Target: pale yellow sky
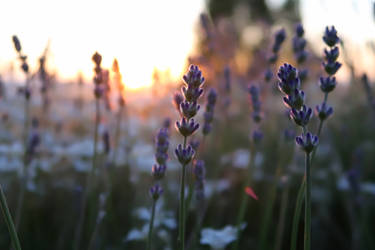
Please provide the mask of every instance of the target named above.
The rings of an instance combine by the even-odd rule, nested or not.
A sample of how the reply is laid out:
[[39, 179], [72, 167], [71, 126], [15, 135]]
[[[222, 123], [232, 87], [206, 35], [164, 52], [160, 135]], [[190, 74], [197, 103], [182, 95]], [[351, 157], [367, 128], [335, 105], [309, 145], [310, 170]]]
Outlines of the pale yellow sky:
[[1, 14], [0, 19], [1, 26], [0, 53], [0, 69], [8, 65], [16, 56], [11, 40], [12, 34], [17, 34], [21, 41], [24, 53], [28, 55], [30, 60], [30, 65], [36, 65], [37, 59], [44, 49], [49, 39], [51, 40], [52, 61], [60, 76], [66, 79], [75, 77], [80, 69], [86, 76], [91, 78], [93, 65], [91, 61], [91, 56], [96, 50], [103, 55], [103, 67], [110, 67], [114, 58], [118, 59], [123, 77], [128, 86], [133, 87], [150, 84], [152, 73], [155, 67], [164, 70], [169, 68], [173, 76], [179, 76], [184, 69], [186, 57], [191, 50], [194, 43], [194, 26], [203, 10], [203, 0], [140, 0], [134, 1], [108, 0], [104, 1], [94, 0], [5, 0], [0, 3]]
[[[92, 68], [91, 55], [98, 50], [103, 56], [103, 67], [110, 67], [114, 58], [118, 59], [125, 83], [132, 88], [151, 84], [152, 71], [156, 67], [162, 70], [170, 69], [172, 77], [178, 78], [184, 69], [186, 58], [194, 45], [194, 27], [197, 23], [199, 15], [204, 9], [204, 0], [138, 0], [134, 1], [122, 0], [11, 0], [2, 0], [0, 4], [1, 13], [0, 18], [1, 27], [0, 52], [0, 69], [2, 73], [16, 57], [10, 37], [15, 34], [19, 36], [25, 53], [29, 56], [30, 65], [35, 67], [39, 57], [50, 38], [52, 55], [50, 59], [59, 76], [68, 79], [75, 78], [78, 71], [82, 71], [89, 80], [92, 76]], [[306, 36], [317, 53], [321, 53], [324, 46], [321, 37], [326, 25], [335, 25], [340, 35], [350, 46], [351, 53], [355, 56], [356, 64], [361, 71], [367, 70], [371, 73], [375, 65], [374, 56], [365, 45], [370, 41], [375, 41], [375, 26], [372, 7], [373, 1], [369, 0], [301, 0], [301, 14], [306, 32]], [[345, 71], [340, 71], [341, 77], [345, 78]], [[268, 2], [275, 2], [283, 0], [270, 0]]]

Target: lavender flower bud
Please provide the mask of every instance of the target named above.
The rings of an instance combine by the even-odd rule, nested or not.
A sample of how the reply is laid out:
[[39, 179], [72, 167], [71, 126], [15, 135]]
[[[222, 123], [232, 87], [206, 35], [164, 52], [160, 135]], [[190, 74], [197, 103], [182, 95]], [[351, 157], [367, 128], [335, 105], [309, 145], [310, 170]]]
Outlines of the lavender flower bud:
[[196, 88], [192, 86], [188, 86], [186, 89], [186, 87], [182, 87], [182, 91], [186, 100], [186, 101], [191, 102], [197, 101], [199, 97], [203, 94], [203, 89], [201, 88]]
[[254, 121], [254, 122], [258, 123], [261, 121], [262, 117], [261, 108], [261, 104], [259, 94], [260, 96], [260, 91], [258, 87], [254, 85], [250, 85], [249, 88], [250, 99], [251, 101], [253, 111], [252, 113], [252, 117]]
[[207, 96], [207, 102], [206, 109], [204, 115], [204, 120], [203, 131], [202, 131], [204, 135], [206, 135], [210, 132], [212, 128], [211, 124], [213, 120], [214, 114], [214, 108], [216, 103], [217, 95], [215, 89], [210, 89], [210, 90]]
[[202, 132], [205, 136], [206, 135], [210, 133], [212, 129], [212, 125], [209, 123], [204, 123], [203, 126]]
[[333, 27], [332, 25], [330, 30], [328, 26], [327, 26], [325, 30], [325, 32], [323, 38], [324, 42], [330, 47], [332, 47], [336, 45], [339, 41], [339, 39], [337, 35], [337, 32], [334, 26]]
[[302, 134], [301, 136], [297, 136], [296, 139], [296, 144], [301, 147], [301, 149], [305, 151], [307, 153], [311, 153], [318, 144], [318, 137], [314, 135], [309, 132], [305, 133], [307, 134]]
[[165, 165], [168, 158], [167, 150], [168, 152], [169, 143], [168, 139], [169, 137], [168, 130], [167, 128], [164, 128], [160, 129], [158, 134], [156, 137], [156, 152], [155, 157], [157, 162], [161, 165]]
[[186, 137], [191, 135], [199, 128], [199, 124], [194, 122], [194, 119], [191, 119], [188, 123], [187, 119], [183, 118], [182, 118], [181, 122], [177, 121], [176, 124], [176, 128], [179, 132], [182, 135]]
[[230, 68], [227, 64], [227, 66], [225, 66], [224, 71], [224, 75], [225, 83], [224, 87], [225, 91], [229, 93], [231, 89], [231, 75]]
[[173, 104], [178, 112], [180, 113], [180, 104], [183, 102], [184, 98], [180, 93], [176, 92], [173, 97]]
[[323, 92], [328, 93], [335, 89], [336, 83], [336, 78], [334, 77], [329, 77], [323, 78], [325, 77], [320, 77], [320, 87]]
[[265, 71], [264, 76], [264, 78], [266, 82], [270, 81], [272, 79], [273, 75], [273, 73], [271, 69], [269, 68]]
[[277, 76], [278, 74], [279, 81], [278, 86], [281, 92], [282, 92], [287, 95], [292, 95], [295, 90], [299, 88], [300, 88], [300, 80], [297, 76], [297, 69], [292, 66], [293, 65], [288, 64], [284, 64], [284, 65], [280, 67]]
[[199, 67], [194, 65], [190, 65], [188, 73], [183, 76], [183, 79], [188, 86], [192, 86], [196, 88], [198, 88], [203, 84], [205, 79], [204, 78], [202, 75], [202, 73], [199, 69]]
[[164, 119], [163, 124], [163, 128], [169, 129], [171, 124], [171, 119], [167, 117], [167, 118]]
[[297, 24], [295, 28], [296, 35], [299, 37], [303, 37], [304, 33], [304, 30], [302, 24]]
[[29, 67], [26, 61], [24, 61], [21, 66], [22, 70], [26, 73], [30, 72], [29, 71]]
[[21, 50], [22, 49], [21, 44], [17, 36], [15, 35], [13, 35], [12, 38], [15, 49], [17, 52], [20, 52]]
[[294, 121], [296, 124], [302, 127], [305, 127], [308, 123], [312, 115], [312, 110], [311, 108], [307, 108], [304, 104], [301, 111], [294, 108], [292, 108], [290, 112], [290, 116]]
[[198, 110], [200, 109], [200, 105], [198, 105], [196, 101], [190, 102], [185, 101], [180, 104], [180, 106], [183, 116], [187, 119], [189, 119], [195, 116]]
[[102, 60], [102, 56], [97, 52], [96, 51], [92, 57], [92, 59], [97, 66], [100, 66]]
[[334, 48], [329, 50], [325, 49], [324, 48], [325, 58], [329, 63], [334, 62], [338, 59], [339, 53], [339, 49], [336, 45]]
[[155, 180], [159, 180], [163, 178], [165, 174], [166, 170], [166, 165], [160, 165], [154, 164], [152, 167], [152, 176], [153, 176]]
[[341, 63], [337, 62], [327, 62], [329, 63], [323, 62], [323, 66], [327, 74], [331, 75], [331, 76], [335, 74], [339, 70], [342, 65]]
[[315, 110], [316, 114], [319, 118], [319, 119], [323, 121], [333, 114], [333, 108], [327, 105], [326, 106], [326, 102], [321, 103], [323, 104], [317, 105]]
[[163, 191], [163, 188], [157, 184], [155, 184], [155, 185], [151, 187], [149, 191], [150, 195], [154, 201], [158, 200], [158, 198], [162, 195]]
[[157, 151], [155, 154], [155, 158], [158, 164], [166, 164], [166, 162], [168, 159], [168, 154], [164, 152], [160, 151]]
[[180, 143], [175, 151], [175, 153], [177, 157], [179, 162], [184, 165], [188, 164], [191, 160], [195, 152], [190, 145], [185, 148], [185, 150], [181, 144]]
[[307, 78], [308, 74], [308, 69], [303, 69], [299, 71], [298, 75], [301, 81], [305, 80]]
[[283, 98], [284, 103], [287, 107], [292, 108], [299, 110], [303, 106], [305, 98], [305, 95], [303, 91], [301, 90], [295, 89], [294, 93], [293, 95], [289, 95]]
[[277, 31], [275, 35], [275, 40], [272, 50], [275, 54], [280, 50], [280, 48], [286, 37], [286, 34], [284, 29], [281, 29]]
[[263, 133], [259, 130], [254, 130], [252, 133], [252, 142], [253, 140], [254, 144], [258, 144], [261, 143], [261, 142], [263, 138]]

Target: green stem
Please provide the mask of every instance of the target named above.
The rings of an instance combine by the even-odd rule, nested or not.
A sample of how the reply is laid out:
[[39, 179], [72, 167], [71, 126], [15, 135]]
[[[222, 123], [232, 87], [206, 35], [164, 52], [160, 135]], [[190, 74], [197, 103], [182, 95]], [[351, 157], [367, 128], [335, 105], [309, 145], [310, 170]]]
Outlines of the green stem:
[[16, 229], [13, 223], [11, 215], [6, 201], [6, 197], [5, 196], [2, 188], [0, 184], [0, 203], [2, 212], [6, 222], [11, 239], [13, 247], [16, 250], [21, 250], [21, 246], [18, 238]]
[[311, 164], [310, 159], [310, 153], [306, 153], [305, 164], [306, 183], [305, 202], [305, 223], [304, 244], [304, 250], [310, 250], [311, 248], [311, 183], [310, 168]]
[[149, 226], [148, 239], [147, 244], [147, 248], [145, 249], [150, 250], [151, 250], [152, 242], [152, 233], [154, 221], [155, 214], [156, 200], [153, 199], [152, 207], [151, 218]]
[[[259, 250], [266, 249], [267, 245], [267, 235], [274, 205], [274, 203], [276, 196], [277, 182], [274, 182], [269, 191], [267, 202], [264, 214], [264, 216], [262, 219], [262, 223], [260, 235], [260, 242], [259, 246]], [[279, 179], [280, 175], [281, 167], [278, 167], [276, 171], [276, 179]]]
[[97, 148], [98, 135], [98, 131], [100, 120], [100, 99], [98, 98], [97, 97], [95, 101], [96, 105], [95, 128], [94, 129], [94, 145], [93, 149], [92, 166], [91, 170], [88, 175], [86, 181], [86, 187], [83, 193], [82, 202], [81, 204], [77, 227], [76, 228], [74, 240], [74, 244], [73, 249], [78, 250], [80, 249], [80, 245], [82, 230], [84, 222], [85, 217], [85, 213], [88, 201], [88, 196], [93, 184], [92, 183], [96, 168]]
[[279, 250], [281, 249], [284, 231], [285, 225], [285, 221], [287, 212], [287, 208], [289, 200], [289, 188], [287, 187], [283, 189], [283, 191], [281, 201], [281, 206], [279, 216], [278, 224], [277, 229], [275, 246], [274, 250]]
[[116, 163], [118, 151], [118, 146], [120, 139], [121, 125], [123, 109], [123, 105], [122, 107], [121, 105], [117, 115], [116, 126], [115, 130], [114, 147], [114, 152], [112, 162], [115, 166]]
[[237, 219], [237, 237], [232, 247], [232, 250], [238, 250], [239, 248], [240, 239], [241, 235], [241, 224], [245, 216], [245, 213], [247, 209], [248, 200], [248, 196], [245, 191], [245, 188], [249, 185], [250, 185], [252, 178], [252, 173], [253, 167], [255, 163], [255, 156], [256, 150], [251, 145], [250, 147], [250, 160], [248, 169], [248, 173], [246, 181], [245, 181], [241, 190], [242, 195], [242, 199]]
[[[182, 169], [180, 187], [180, 197], [179, 216], [179, 234], [178, 238], [180, 249], [183, 250], [185, 249], [185, 212], [186, 214], [185, 207], [185, 180], [186, 164], [182, 164]], [[186, 146], [187, 138], [185, 135], [184, 140], [183, 148], [186, 149]]]
[[[15, 219], [15, 224], [16, 230], [18, 230], [21, 219], [23, 204], [26, 189], [27, 175], [27, 168], [28, 164], [27, 153], [29, 129], [30, 111], [30, 97], [28, 98], [27, 99], [25, 95], [24, 110], [24, 119], [23, 144], [24, 148], [23, 157], [23, 162], [22, 177], [20, 180], [20, 192], [18, 196], [16, 212]], [[30, 88], [29, 87], [29, 77], [27, 73], [26, 77], [25, 90]]]
[[306, 182], [305, 177], [304, 177], [299, 190], [298, 192], [295, 210], [293, 220], [292, 230], [291, 243], [291, 250], [296, 250], [297, 248], [298, 229], [299, 225], [302, 208], [304, 198], [305, 194]]

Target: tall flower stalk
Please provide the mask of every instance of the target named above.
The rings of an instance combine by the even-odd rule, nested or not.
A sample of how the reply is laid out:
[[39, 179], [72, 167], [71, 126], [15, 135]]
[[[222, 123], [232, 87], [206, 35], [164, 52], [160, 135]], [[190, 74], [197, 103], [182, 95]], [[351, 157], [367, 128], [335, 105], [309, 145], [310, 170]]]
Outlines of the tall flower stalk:
[[270, 82], [272, 80], [273, 76], [273, 68], [274, 68], [279, 57], [279, 53], [280, 49], [286, 38], [286, 34], [284, 29], [280, 29], [275, 33], [274, 38], [274, 42], [272, 48], [272, 53], [268, 58], [268, 67], [265, 72], [264, 74], [264, 78], [266, 82]]
[[278, 74], [279, 82], [278, 84], [280, 91], [286, 95], [283, 99], [285, 104], [290, 111], [289, 111], [291, 119], [295, 122], [296, 125], [302, 127], [302, 134], [296, 137], [296, 143], [305, 153], [305, 176], [306, 180], [305, 191], [305, 217], [304, 250], [311, 250], [311, 173], [311, 154], [318, 144], [318, 137], [308, 132], [307, 127], [308, 124], [312, 115], [312, 109], [307, 107], [304, 105], [305, 99], [305, 94], [300, 88], [300, 80], [298, 76], [298, 70], [288, 63], [280, 67]]
[[114, 73], [114, 80], [117, 86], [118, 92], [119, 92], [118, 99], [118, 111], [116, 117], [115, 133], [114, 142], [114, 150], [112, 162], [114, 164], [116, 164], [118, 152], [119, 144], [121, 137], [121, 129], [122, 121], [124, 114], [125, 107], [124, 88], [125, 90], [124, 84], [122, 80], [122, 76], [120, 72], [119, 65], [117, 60], [116, 58], [113, 62], [112, 69]]
[[86, 209], [88, 201], [88, 197], [91, 190], [95, 173], [97, 166], [97, 154], [98, 134], [99, 126], [101, 118], [100, 104], [100, 100], [104, 92], [102, 70], [101, 66], [102, 56], [97, 52], [93, 55], [92, 59], [95, 65], [94, 70], [95, 74], [94, 79], [95, 89], [94, 87], [95, 105], [95, 116], [94, 139], [93, 151], [92, 162], [92, 167], [87, 177], [86, 182], [86, 186], [83, 193], [82, 202], [78, 219], [77, 227], [76, 227], [74, 243], [73, 249], [77, 250], [80, 249], [81, 235], [84, 222], [85, 214]]
[[151, 187], [149, 192], [152, 199], [151, 216], [149, 227], [148, 235], [147, 244], [146, 250], [151, 250], [152, 246], [153, 227], [154, 223], [156, 204], [160, 196], [164, 192], [160, 184], [161, 179], [163, 179], [167, 168], [167, 164], [169, 143], [169, 134], [168, 127], [164, 127], [159, 130], [158, 136], [157, 134], [156, 139], [156, 149], [155, 158], [157, 163], [152, 166], [152, 174], [154, 182], [154, 185]]
[[245, 191], [247, 187], [251, 184], [252, 180], [252, 176], [253, 170], [255, 163], [255, 158], [257, 151], [257, 147], [263, 139], [263, 134], [259, 128], [262, 117], [261, 105], [260, 96], [260, 91], [259, 87], [253, 84], [249, 86], [249, 92], [251, 105], [252, 109], [251, 116], [254, 123], [255, 127], [252, 132], [250, 144], [250, 161], [248, 167], [248, 172], [246, 176], [246, 179], [241, 189], [242, 195], [240, 208], [238, 214], [236, 224], [237, 222], [237, 237], [232, 247], [232, 250], [236, 250], [239, 249], [239, 245], [241, 236], [241, 226], [244, 219], [248, 204], [249, 197]]
[[183, 78], [185, 85], [182, 89], [183, 99], [180, 103], [179, 108], [181, 117], [181, 121], [176, 121], [176, 129], [183, 137], [183, 144], [179, 144], [175, 151], [176, 156], [182, 167], [180, 182], [180, 193], [179, 216], [179, 226], [178, 241], [179, 249], [184, 250], [185, 248], [185, 229], [186, 213], [185, 194], [186, 168], [192, 159], [195, 153], [191, 145], [187, 145], [187, 138], [193, 134], [199, 127], [199, 124], [195, 122], [193, 118], [197, 113], [201, 106], [197, 103], [199, 98], [203, 92], [202, 86], [205, 80], [197, 65], [191, 65], [187, 74], [184, 75]]
[[18, 54], [19, 59], [21, 63], [21, 68], [25, 75], [25, 84], [22, 89], [22, 93], [25, 99], [24, 102], [24, 119], [23, 138], [24, 152], [23, 159], [23, 163], [22, 176], [20, 182], [20, 192], [18, 196], [16, 213], [15, 218], [15, 226], [16, 230], [18, 230], [21, 219], [24, 198], [26, 189], [26, 185], [28, 178], [28, 163], [27, 159], [28, 141], [29, 136], [30, 116], [30, 103], [31, 95], [30, 80], [31, 78], [29, 70], [29, 66], [27, 60], [27, 56], [23, 53], [21, 44], [17, 36], [13, 36], [12, 38], [15, 49]]

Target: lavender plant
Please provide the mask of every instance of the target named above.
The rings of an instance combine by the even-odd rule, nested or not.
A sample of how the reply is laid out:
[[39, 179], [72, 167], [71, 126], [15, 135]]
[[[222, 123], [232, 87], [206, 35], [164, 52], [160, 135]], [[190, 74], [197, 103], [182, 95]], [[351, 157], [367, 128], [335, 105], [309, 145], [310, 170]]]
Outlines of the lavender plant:
[[168, 154], [167, 154], [169, 146], [169, 134], [168, 127], [164, 127], [160, 129], [158, 134], [156, 137], [156, 149], [155, 158], [157, 163], [153, 165], [152, 170], [152, 174], [154, 181], [154, 185], [150, 189], [150, 195], [152, 199], [151, 217], [148, 234], [147, 245], [146, 249], [151, 250], [152, 244], [152, 234], [155, 214], [155, 210], [157, 201], [162, 194], [163, 190], [159, 182], [164, 176], [167, 168], [167, 164]]
[[303, 66], [307, 58], [308, 54], [305, 50], [306, 45], [307, 43], [305, 38], [304, 37], [304, 29], [302, 25], [303, 24], [297, 24], [295, 28], [295, 35], [293, 38], [292, 42], [292, 46], [294, 54], [295, 59], [297, 63], [297, 67], [300, 69], [299, 72], [299, 77], [302, 83], [305, 79], [306, 79], [308, 74], [308, 70], [306, 69], [301, 69]]
[[29, 70], [29, 66], [27, 60], [27, 56], [23, 53], [22, 48], [20, 41], [17, 36], [13, 36], [12, 38], [15, 49], [18, 54], [19, 59], [21, 64], [21, 68], [25, 75], [25, 84], [22, 89], [21, 93], [23, 94], [25, 99], [24, 102], [24, 116], [23, 139], [24, 150], [23, 161], [23, 167], [21, 176], [20, 187], [20, 191], [18, 196], [16, 213], [15, 218], [15, 226], [17, 231], [21, 220], [21, 217], [24, 200], [26, 185], [28, 178], [28, 140], [29, 136], [30, 116], [30, 103], [31, 93], [30, 82], [31, 78]]
[[[312, 109], [304, 105], [305, 97], [304, 92], [298, 88], [300, 88], [300, 80], [298, 76], [298, 70], [289, 64], [285, 64], [279, 68], [278, 74], [279, 82], [278, 84], [280, 91], [286, 95], [283, 99], [285, 104], [290, 110], [290, 116], [297, 126], [302, 127], [302, 135], [296, 137], [296, 143], [305, 153], [305, 176], [306, 180], [305, 193], [305, 229], [304, 250], [311, 250], [311, 178], [310, 174], [311, 160], [311, 154], [318, 144], [318, 137], [308, 132], [307, 127], [308, 124], [312, 115]], [[296, 243], [292, 241], [292, 245]]]
[[85, 213], [88, 201], [88, 195], [91, 190], [92, 186], [93, 179], [97, 166], [97, 158], [98, 130], [101, 117], [100, 104], [100, 99], [102, 98], [104, 90], [103, 83], [103, 78], [101, 65], [102, 57], [97, 51], [93, 56], [92, 59], [95, 65], [94, 70], [95, 74], [94, 79], [95, 88], [94, 86], [95, 105], [96, 109], [95, 115], [94, 140], [92, 162], [92, 167], [87, 177], [86, 183], [86, 187], [83, 194], [81, 206], [74, 238], [74, 244], [73, 249], [77, 250], [80, 249], [80, 244], [83, 224], [84, 222]]
[[272, 48], [272, 53], [270, 57], [268, 59], [268, 67], [265, 72], [264, 74], [264, 78], [266, 82], [269, 82], [273, 77], [273, 66], [274, 68], [279, 56], [279, 52], [284, 41], [285, 41], [286, 35], [285, 30], [283, 29], [279, 29], [275, 34], [274, 38], [274, 42]]
[[263, 134], [260, 129], [260, 123], [262, 120], [263, 115], [261, 110], [260, 91], [259, 87], [254, 84], [250, 85], [248, 90], [249, 92], [251, 105], [252, 109], [251, 116], [254, 123], [255, 127], [252, 132], [250, 144], [250, 161], [248, 167], [248, 172], [246, 176], [246, 179], [241, 190], [243, 192], [242, 195], [241, 203], [237, 218], [237, 237], [232, 247], [232, 250], [236, 250], [239, 249], [239, 244], [241, 236], [242, 221], [244, 219], [248, 204], [248, 196], [245, 191], [246, 187], [250, 185], [252, 181], [252, 174], [255, 163], [255, 158], [257, 151], [257, 147], [261, 142], [263, 138]]
[[179, 111], [180, 109], [181, 121], [176, 121], [176, 130], [184, 137], [183, 144], [179, 144], [175, 151], [176, 156], [182, 167], [180, 186], [180, 194], [179, 217], [179, 234], [178, 238], [179, 248], [183, 250], [185, 249], [185, 217], [186, 213], [185, 194], [185, 180], [186, 168], [194, 156], [195, 152], [190, 145], [187, 145], [187, 138], [193, 134], [199, 127], [199, 124], [195, 122], [193, 118], [197, 113], [200, 107], [200, 106], [197, 102], [203, 91], [201, 87], [205, 80], [197, 65], [191, 65], [187, 74], [184, 75], [183, 78], [185, 85], [182, 89], [184, 100], [180, 104]]
[[117, 89], [119, 93], [118, 98], [118, 111], [116, 117], [115, 133], [114, 142], [114, 150], [112, 162], [115, 164], [117, 159], [118, 149], [119, 143], [121, 136], [121, 130], [120, 130], [125, 110], [124, 85], [120, 71], [119, 66], [117, 59], [116, 58], [113, 62], [112, 69], [114, 73], [114, 80], [117, 86]]

